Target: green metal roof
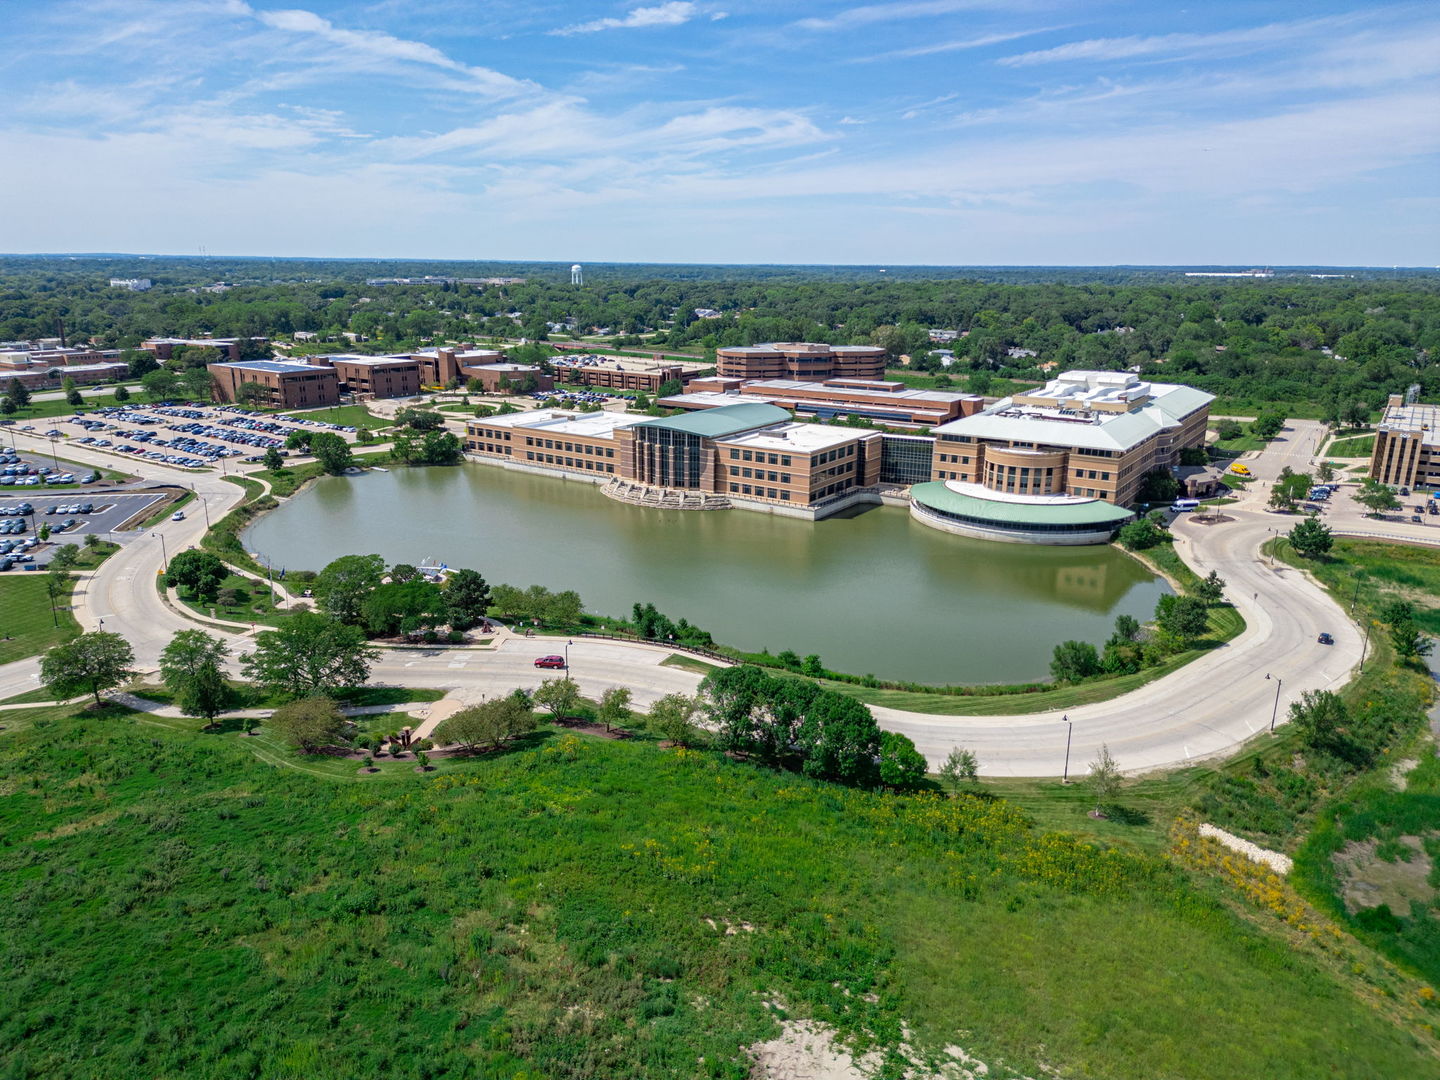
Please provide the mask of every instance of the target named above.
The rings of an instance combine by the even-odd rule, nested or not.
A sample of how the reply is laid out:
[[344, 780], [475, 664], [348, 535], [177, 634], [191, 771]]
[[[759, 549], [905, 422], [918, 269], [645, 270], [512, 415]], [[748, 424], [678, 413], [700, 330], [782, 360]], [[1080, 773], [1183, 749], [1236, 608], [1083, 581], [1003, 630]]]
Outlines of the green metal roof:
[[960, 493], [937, 481], [913, 485], [910, 496], [920, 504], [943, 512], [981, 519], [1001, 524], [1034, 525], [1070, 525], [1079, 526], [1122, 523], [1134, 516], [1130, 510], [1101, 500], [1052, 504], [1025, 503], [985, 499]]
[[640, 422], [634, 427], [652, 427], [687, 433], [709, 438], [728, 436], [760, 427], [793, 420], [790, 413], [784, 409], [770, 404], [740, 403], [672, 417], [659, 418]]

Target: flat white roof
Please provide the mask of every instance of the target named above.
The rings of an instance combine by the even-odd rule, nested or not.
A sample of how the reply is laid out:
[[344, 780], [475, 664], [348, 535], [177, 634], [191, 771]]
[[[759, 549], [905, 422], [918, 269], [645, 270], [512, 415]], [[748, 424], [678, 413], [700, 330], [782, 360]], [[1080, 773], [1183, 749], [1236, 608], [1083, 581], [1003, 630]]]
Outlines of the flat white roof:
[[575, 435], [599, 438], [611, 438], [617, 428], [623, 428], [650, 419], [645, 416], [633, 416], [608, 412], [582, 413], [552, 409], [541, 409], [505, 415], [469, 420], [469, 424], [529, 430], [552, 435]]
[[697, 391], [673, 395], [657, 399], [657, 403], [682, 405], [687, 404], [698, 406], [713, 407], [747, 403], [760, 404], [772, 404], [771, 399], [759, 396], [711, 391]]
[[[939, 435], [964, 435], [979, 439], [1034, 442], [1040, 445], [1095, 450], [1123, 451], [1133, 448], [1160, 431], [1178, 426], [1181, 419], [1214, 400], [1214, 395], [1183, 385], [1140, 382], [1133, 374], [1115, 372], [1067, 372], [1044, 386], [1018, 396], [1053, 400], [1054, 404], [1033, 405], [1005, 398], [979, 413], [936, 427]], [[1085, 408], [1085, 402], [1129, 402], [1148, 395], [1149, 399], [1121, 413]]]
[[355, 364], [381, 364], [416, 363], [409, 355], [395, 355], [381, 356], [346, 354], [332, 354], [327, 357], [332, 363], [336, 361]]
[[869, 435], [878, 437], [878, 433], [797, 422], [780, 424], [732, 437], [717, 438], [716, 442], [745, 448], [810, 453], [822, 451], [851, 442]]
[[1042, 495], [1024, 494], [1002, 491], [986, 487], [984, 485], [965, 481], [949, 480], [944, 482], [945, 487], [960, 494], [989, 501], [1042, 506], [1061, 506], [1100, 501], [1094, 498], [1077, 496], [1065, 493]]
[[1440, 405], [1432, 404], [1386, 406], [1379, 425], [1381, 429], [1400, 433], [1419, 434], [1423, 445], [1433, 446], [1440, 445]]
[[883, 388], [896, 384], [880, 380], [845, 380], [850, 385], [835, 385], [797, 380], [770, 379], [766, 380], [749, 380], [745, 382], [745, 390], [762, 391], [768, 389], [801, 391], [820, 399], [830, 396], [850, 394], [870, 394], [873, 401], [924, 401], [948, 403], [978, 397], [970, 394], [912, 388], [907, 387], [899, 390], [887, 390]]

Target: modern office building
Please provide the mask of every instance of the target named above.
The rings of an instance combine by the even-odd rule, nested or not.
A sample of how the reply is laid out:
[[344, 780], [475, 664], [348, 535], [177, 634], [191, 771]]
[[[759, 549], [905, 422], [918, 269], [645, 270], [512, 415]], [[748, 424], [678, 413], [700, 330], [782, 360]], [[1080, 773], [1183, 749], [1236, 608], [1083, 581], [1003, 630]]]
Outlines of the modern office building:
[[336, 369], [326, 364], [313, 364], [296, 361], [242, 361], [231, 363], [215, 363], [207, 365], [213, 379], [217, 399], [222, 402], [238, 401], [240, 387], [249, 382], [263, 387], [268, 395], [264, 404], [287, 409], [327, 406], [337, 404], [339, 397], [339, 385]]
[[1181, 448], [1203, 446], [1212, 395], [1186, 386], [1143, 382], [1131, 373], [1069, 371], [1040, 387], [1002, 400], [980, 412], [937, 428], [931, 482], [911, 488], [911, 515], [928, 525], [967, 535], [1029, 543], [1076, 544], [1101, 542], [1133, 515], [1127, 508], [1135, 501], [1146, 472], [1177, 466]]
[[1440, 404], [1406, 404], [1402, 395], [1391, 395], [1377, 427], [1369, 474], [1375, 479], [1396, 487], [1431, 487], [1440, 490]]
[[240, 338], [186, 338], [158, 337], [142, 342], [140, 348], [150, 352], [161, 362], [171, 360], [176, 346], [214, 348], [230, 361], [240, 361]]
[[930, 428], [981, 411], [985, 400], [977, 395], [908, 388], [904, 383], [883, 380], [838, 378], [817, 382], [781, 379], [747, 380], [716, 376], [691, 380], [684, 393], [658, 400], [663, 407], [691, 410], [717, 407], [739, 399], [772, 403], [801, 414], [824, 419], [859, 417], [885, 424]]
[[306, 358], [315, 365], [326, 364], [332, 367], [337, 375], [339, 393], [351, 395], [358, 400], [415, 396], [419, 394], [421, 382], [419, 364], [409, 356], [369, 356], [348, 354]]
[[471, 378], [479, 380], [485, 393], [507, 388], [500, 385], [505, 382], [518, 389], [522, 385], [538, 390], [553, 389], [554, 379], [535, 366], [510, 364], [502, 350], [475, 348], [463, 345], [451, 348], [438, 348], [411, 354], [410, 358], [418, 363], [421, 383], [427, 386], [467, 385]]
[[686, 369], [680, 364], [651, 362], [599, 355], [582, 355], [578, 356], [556, 356], [551, 361], [558, 382], [595, 388], [628, 390], [656, 394], [664, 383], [674, 380], [683, 381]]
[[886, 351], [879, 346], [833, 346], [821, 343], [771, 343], [758, 345], [721, 348], [716, 351], [718, 373], [721, 377], [745, 379], [783, 379], [813, 382], [835, 378], [875, 380], [884, 376]]
[[525, 469], [582, 477], [605, 485], [605, 493], [623, 501], [658, 507], [717, 509], [733, 506], [810, 518], [820, 518], [858, 502], [876, 502], [881, 463], [881, 437], [877, 432], [797, 423], [781, 408], [764, 404], [737, 404], [696, 414], [652, 419], [605, 412], [580, 414], [557, 410], [541, 410], [467, 421], [466, 449], [478, 457]]

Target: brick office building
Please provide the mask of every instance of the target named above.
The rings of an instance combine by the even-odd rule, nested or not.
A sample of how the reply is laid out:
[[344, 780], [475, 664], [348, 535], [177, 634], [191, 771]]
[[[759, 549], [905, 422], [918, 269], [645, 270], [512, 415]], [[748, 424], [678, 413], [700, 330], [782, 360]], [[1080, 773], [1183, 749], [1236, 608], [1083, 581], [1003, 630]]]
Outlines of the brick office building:
[[333, 355], [309, 358], [316, 364], [327, 364], [335, 370], [340, 392], [351, 395], [359, 400], [415, 396], [419, 394], [421, 385], [420, 364], [408, 356]]
[[719, 377], [751, 380], [776, 379], [814, 382], [837, 378], [875, 380], [883, 378], [887, 357], [884, 349], [877, 346], [833, 346], [821, 343], [796, 343], [792, 342], [721, 348], [715, 352]]
[[222, 402], [237, 402], [240, 387], [246, 383], [258, 384], [265, 389], [267, 396], [263, 404], [286, 409], [307, 408], [335, 405], [339, 399], [337, 371], [329, 365], [311, 364], [295, 361], [241, 361], [233, 363], [217, 363], [206, 365], [213, 379], [217, 399]]

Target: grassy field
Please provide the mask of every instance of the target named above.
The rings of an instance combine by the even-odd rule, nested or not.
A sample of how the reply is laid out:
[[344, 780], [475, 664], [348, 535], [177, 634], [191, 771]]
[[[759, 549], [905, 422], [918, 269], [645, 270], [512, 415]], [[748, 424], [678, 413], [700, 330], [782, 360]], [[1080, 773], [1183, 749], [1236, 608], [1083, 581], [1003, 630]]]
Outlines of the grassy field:
[[9, 713], [1, 740], [0, 961], [11, 975], [10, 1006], [0, 1012], [8, 1069], [15, 1076], [356, 1077], [746, 1078], [745, 1046], [777, 1033], [776, 1015], [818, 1018], [863, 1045], [895, 1048], [905, 1024], [921, 1053], [957, 1043], [991, 1064], [990, 1074], [1189, 1080], [1433, 1075], [1434, 1039], [1369, 1002], [1415, 988], [1331, 961], [1277, 918], [1166, 862], [1039, 831], [1006, 801], [857, 793], [699, 753], [541, 730], [509, 751], [419, 774], [403, 759], [362, 778], [352, 760], [299, 759], [275, 742], [112, 709], [98, 717], [61, 707]]
[[1221, 396], [1217, 397], [1211, 408], [1211, 415], [1249, 419], [1253, 419], [1263, 412], [1279, 412], [1288, 418], [1301, 419], [1320, 419], [1324, 407], [1313, 401], [1276, 401], [1238, 396]]
[[[959, 393], [970, 392], [968, 373], [946, 374], [933, 374], [901, 368], [897, 369], [886, 369], [885, 378], [890, 381], [901, 382], [910, 387], [920, 389], [941, 389]], [[1035, 382], [1006, 379], [994, 377], [985, 392], [988, 397], [1003, 397], [1039, 385]]]
[[[437, 701], [444, 696], [444, 690], [380, 686], [365, 686], [341, 692], [336, 698], [344, 705], [360, 707]], [[229, 710], [236, 710], [277, 707], [289, 700], [284, 696], [246, 682], [232, 680], [228, 682], [233, 694]], [[126, 691], [166, 706], [174, 703], [174, 695], [162, 684], [139, 682], [128, 686]]]
[[58, 620], [57, 628], [45, 587], [46, 575], [38, 573], [0, 575], [0, 665], [39, 654], [54, 645], [74, 637], [81, 631], [69, 609], [70, 597], [68, 593], [56, 601]]
[[1232, 455], [1237, 455], [1256, 450], [1261, 450], [1268, 446], [1270, 441], [1248, 432], [1234, 438], [1218, 440], [1212, 445], [1216, 449]]
[[1357, 458], [1369, 459], [1373, 454], [1376, 436], [1372, 435], [1332, 440], [1325, 448], [1324, 454], [1328, 457], [1352, 459]]
[[78, 407], [71, 405], [62, 397], [51, 400], [35, 401], [13, 413], [9, 418], [20, 424], [39, 419], [80, 414], [101, 408], [118, 406], [143, 407], [145, 403], [143, 395], [137, 392], [131, 394], [129, 402], [116, 402], [112, 392], [93, 396], [85, 394], [83, 405]]
[[393, 422], [370, 412], [365, 406], [359, 404], [312, 410], [303, 410], [285, 414], [288, 417], [300, 417], [310, 420], [372, 430], [391, 427]]
[[176, 511], [182, 509], [196, 499], [193, 491], [184, 491], [173, 499], [163, 502], [143, 523], [139, 528], [144, 529], [151, 528], [166, 520]]

